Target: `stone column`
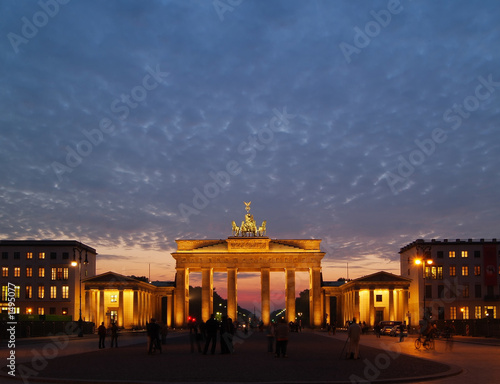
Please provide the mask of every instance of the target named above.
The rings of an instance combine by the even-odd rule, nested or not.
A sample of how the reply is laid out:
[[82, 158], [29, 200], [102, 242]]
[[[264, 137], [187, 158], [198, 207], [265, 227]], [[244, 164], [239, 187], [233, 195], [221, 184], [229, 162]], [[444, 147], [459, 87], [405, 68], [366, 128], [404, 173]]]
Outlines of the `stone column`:
[[85, 292], [85, 303], [84, 312], [83, 317], [84, 315], [84, 320], [88, 322], [91, 321], [91, 311], [90, 313], [91, 307], [91, 295], [90, 291], [86, 289]]
[[311, 267], [310, 270], [310, 321], [311, 326], [316, 327], [320, 327], [322, 323], [321, 302], [321, 286], [320, 271], [320, 267]]
[[287, 322], [295, 322], [295, 268], [286, 268], [286, 279], [285, 283], [286, 299], [286, 314]]
[[370, 326], [374, 326], [375, 320], [375, 309], [374, 304], [375, 306], [374, 297], [374, 289], [375, 288], [371, 287], [369, 289], [369, 324]]
[[322, 293], [322, 294], [324, 298], [324, 312], [327, 323], [332, 324], [332, 317], [330, 304], [331, 302], [331, 297], [330, 295], [323, 292]]
[[261, 307], [262, 305], [261, 312], [262, 319], [264, 326], [269, 325], [270, 319], [270, 268], [261, 268]]
[[120, 289], [119, 292], [119, 296], [118, 303], [119, 301], [118, 320], [118, 326], [120, 327], [124, 327], [125, 324], [124, 319], [124, 293], [123, 289]]
[[355, 288], [354, 293], [354, 313], [353, 317], [356, 317], [357, 322], [359, 323], [360, 319], [360, 301], [359, 288]]
[[167, 323], [168, 327], [172, 327], [172, 316], [174, 296], [173, 292], [171, 293], [169, 293], [167, 297]]
[[139, 295], [138, 290], [134, 289], [133, 294], [133, 326], [139, 326]]
[[395, 320], [394, 315], [394, 287], [390, 287], [389, 290], [389, 319], [390, 321], [394, 321]]
[[227, 313], [228, 317], [232, 319], [234, 323], [237, 319], [237, 268], [228, 268], [227, 271]]
[[405, 287], [402, 291], [402, 310], [403, 314], [402, 318], [403, 322], [405, 320], [407, 321], [407, 325], [409, 325], [409, 321], [410, 320], [406, 319], [408, 310], [408, 291]]
[[99, 303], [100, 312], [99, 315], [99, 324], [100, 326], [101, 322], [105, 322], [106, 327], [107, 326], [106, 321], [105, 306], [104, 293], [104, 289], [102, 289], [98, 292], [100, 292]]
[[210, 317], [213, 312], [213, 268], [202, 268], [202, 319], [205, 323]]
[[189, 271], [185, 268], [177, 268], [176, 271], [175, 303], [175, 317], [174, 321], [175, 327], [181, 327], [185, 324], [187, 317], [187, 307], [189, 303]]

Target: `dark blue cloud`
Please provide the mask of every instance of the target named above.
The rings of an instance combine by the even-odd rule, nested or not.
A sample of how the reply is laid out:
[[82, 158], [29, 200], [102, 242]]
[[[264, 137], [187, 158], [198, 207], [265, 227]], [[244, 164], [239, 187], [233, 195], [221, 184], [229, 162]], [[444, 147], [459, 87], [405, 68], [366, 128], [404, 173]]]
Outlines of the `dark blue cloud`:
[[[267, 220], [270, 237], [323, 237], [329, 274], [341, 274], [347, 261], [358, 274], [380, 269], [380, 260], [387, 260], [392, 272], [398, 272], [398, 248], [419, 237], [498, 237], [496, 194], [499, 186], [498, 129], [500, 80], [498, 47], [500, 40], [500, 7], [496, 1], [439, 3], [403, 1], [382, 27], [370, 30], [377, 17], [387, 17], [388, 2], [246, 1], [225, 13], [222, 22], [212, 2], [170, 1], [68, 2], [29, 38], [24, 36], [26, 20], [40, 23], [40, 4], [27, 2], [9, 2], [2, 5], [0, 32], [1, 69], [0, 88], [0, 197], [0, 236], [4, 238], [78, 238], [111, 255], [120, 255], [120, 249], [137, 247], [145, 252], [174, 250], [176, 238], [223, 238], [230, 235], [230, 222], [243, 219], [243, 201], [251, 200], [256, 221]], [[213, 174], [235, 170], [215, 191]], [[366, 46], [356, 47], [357, 32], [372, 33]], [[286, 124], [276, 124], [277, 111], [291, 115]], [[347, 58], [340, 47], [343, 43], [358, 49]], [[430, 142], [437, 129], [446, 132], [445, 140]], [[203, 201], [193, 204], [197, 191], [204, 195]], [[157, 81], [151, 73], [169, 73]], [[428, 154], [421, 152], [426, 142]]]

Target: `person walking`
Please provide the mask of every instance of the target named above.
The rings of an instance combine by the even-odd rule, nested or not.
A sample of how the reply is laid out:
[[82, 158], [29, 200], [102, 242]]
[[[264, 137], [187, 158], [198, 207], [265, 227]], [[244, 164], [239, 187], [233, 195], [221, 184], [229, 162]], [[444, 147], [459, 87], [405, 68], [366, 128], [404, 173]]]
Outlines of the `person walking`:
[[103, 321], [99, 327], [98, 327], [99, 345], [99, 349], [104, 348], [105, 348], [105, 339], [107, 331], [106, 327], [105, 326]]
[[217, 338], [217, 333], [219, 328], [219, 324], [217, 320], [215, 318], [213, 314], [211, 314], [210, 319], [206, 321], [205, 325], [206, 335], [206, 341], [203, 354], [206, 355], [210, 344], [212, 342], [211, 350], [211, 354], [215, 354]]
[[195, 344], [196, 344], [198, 352], [201, 353], [202, 351], [200, 342], [201, 340], [201, 336], [198, 329], [198, 324], [196, 320], [197, 319], [191, 319], [188, 324], [189, 328], [189, 332], [191, 349], [191, 353], [194, 353], [195, 348], [194, 350]]
[[402, 324], [401, 323], [399, 327], [400, 333], [400, 337], [399, 342], [403, 342], [404, 340], [404, 333], [406, 329], [406, 322], [405, 320]]
[[111, 326], [111, 348], [113, 348], [113, 346], [118, 347], [117, 343], [118, 335], [118, 327], [115, 321], [114, 321]]
[[150, 322], [147, 326], [148, 346], [148, 354], [152, 354], [153, 352], [153, 348], [159, 350], [160, 354], [162, 353], [161, 345], [160, 332], [160, 328], [159, 324], [157, 324], [155, 319], [151, 318]]
[[276, 352], [275, 357], [279, 358], [280, 356], [287, 357], [287, 346], [289, 334], [289, 326], [284, 318], [279, 322], [276, 328], [275, 332], [276, 342]]
[[350, 359], [359, 359], [359, 345], [361, 333], [362, 331], [360, 325], [356, 323], [356, 318], [353, 318], [353, 323], [349, 326], [348, 331], [348, 337], [350, 340], [350, 345], [349, 343], [350, 351]]
[[273, 347], [275, 336], [275, 323], [273, 319], [269, 324], [267, 328], [267, 332], [268, 348], [268, 352], [273, 352]]

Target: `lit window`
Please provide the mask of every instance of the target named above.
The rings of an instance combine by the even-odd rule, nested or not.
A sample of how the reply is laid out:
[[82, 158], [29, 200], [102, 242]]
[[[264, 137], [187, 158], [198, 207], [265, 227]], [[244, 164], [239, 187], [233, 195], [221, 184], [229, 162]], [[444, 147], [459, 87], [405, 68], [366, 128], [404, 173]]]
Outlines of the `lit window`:
[[468, 266], [462, 266], [462, 276], [468, 276], [469, 272], [468, 274], [469, 270], [468, 272]]
[[2, 277], [8, 277], [8, 267], [2, 267]]
[[469, 308], [467, 307], [463, 307], [459, 310], [462, 312], [462, 318], [465, 320], [469, 319]]
[[44, 252], [40, 252], [39, 255], [39, 259], [45, 259], [45, 253]]
[[45, 277], [45, 268], [41, 267], [40, 266], [38, 276], [42, 278]]
[[467, 258], [468, 256], [468, 251], [462, 251], [461, 253], [461, 257], [463, 258]]
[[485, 306], [484, 309], [485, 317], [492, 318], [496, 319], [496, 306]]
[[456, 267], [454, 266], [450, 266], [449, 269], [449, 276], [451, 277], [455, 277], [456, 275]]
[[110, 299], [111, 303], [116, 303], [117, 301], [117, 295], [110, 295]]
[[44, 307], [39, 307], [38, 310], [38, 315], [43, 315], [45, 314], [44, 309]]
[[15, 267], [14, 270], [14, 277], [20, 277], [20, 267]]
[[65, 267], [64, 269], [63, 267], [63, 280], [68, 280], [69, 276], [69, 268]]
[[8, 301], [8, 286], [2, 286], [2, 301]]
[[25, 293], [26, 295], [26, 299], [32, 299], [32, 286], [26, 286]]
[[451, 258], [455, 258], [455, 251], [449, 251], [449, 257]]
[[481, 310], [481, 306], [475, 306], [475, 318], [477, 319], [481, 319], [482, 312]]
[[15, 298], [18, 299], [20, 298], [20, 286], [15, 286]]
[[62, 266], [61, 268], [57, 268], [57, 280], [62, 280], [63, 278], [63, 271]]
[[27, 267], [26, 270], [26, 277], [32, 277], [33, 273], [32, 267]]
[[481, 274], [481, 266], [477, 265], [475, 265], [474, 268], [474, 275], [476, 276], [480, 276]]
[[31, 252], [29, 252], [26, 254], [27, 258], [28, 259], [32, 259], [33, 257], [33, 253]]
[[69, 297], [69, 286], [62, 286], [62, 298], [64, 299], [68, 299]]
[[451, 320], [455, 320], [457, 318], [456, 307], [450, 307], [450, 318]]
[[50, 298], [53, 299], [57, 298], [57, 287], [55, 286], [51, 286], [50, 289]]
[[42, 286], [41, 284], [38, 288], [38, 298], [43, 299], [44, 297], [45, 292], [43, 284]]
[[27, 307], [26, 309], [26, 313], [27, 315], [31, 315], [33, 313], [33, 309], [31, 307]]
[[438, 279], [442, 280], [443, 278], [443, 267], [441, 266], [437, 266], [437, 279]]
[[56, 268], [51, 268], [51, 279], [52, 281], [56, 280]]

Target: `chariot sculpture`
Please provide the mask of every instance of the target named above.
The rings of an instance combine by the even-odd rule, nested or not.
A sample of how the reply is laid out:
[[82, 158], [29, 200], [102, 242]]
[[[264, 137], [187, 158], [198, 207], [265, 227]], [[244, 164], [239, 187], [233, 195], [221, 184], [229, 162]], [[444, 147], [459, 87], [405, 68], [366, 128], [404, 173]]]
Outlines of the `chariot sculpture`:
[[240, 227], [237, 226], [235, 221], [232, 221], [232, 235], [235, 236], [249, 237], [250, 236], [266, 236], [266, 221], [263, 221], [261, 226], [258, 228], [256, 222], [252, 214], [249, 213], [250, 207], [251, 202], [244, 202], [246, 211], [245, 220], [243, 220]]

